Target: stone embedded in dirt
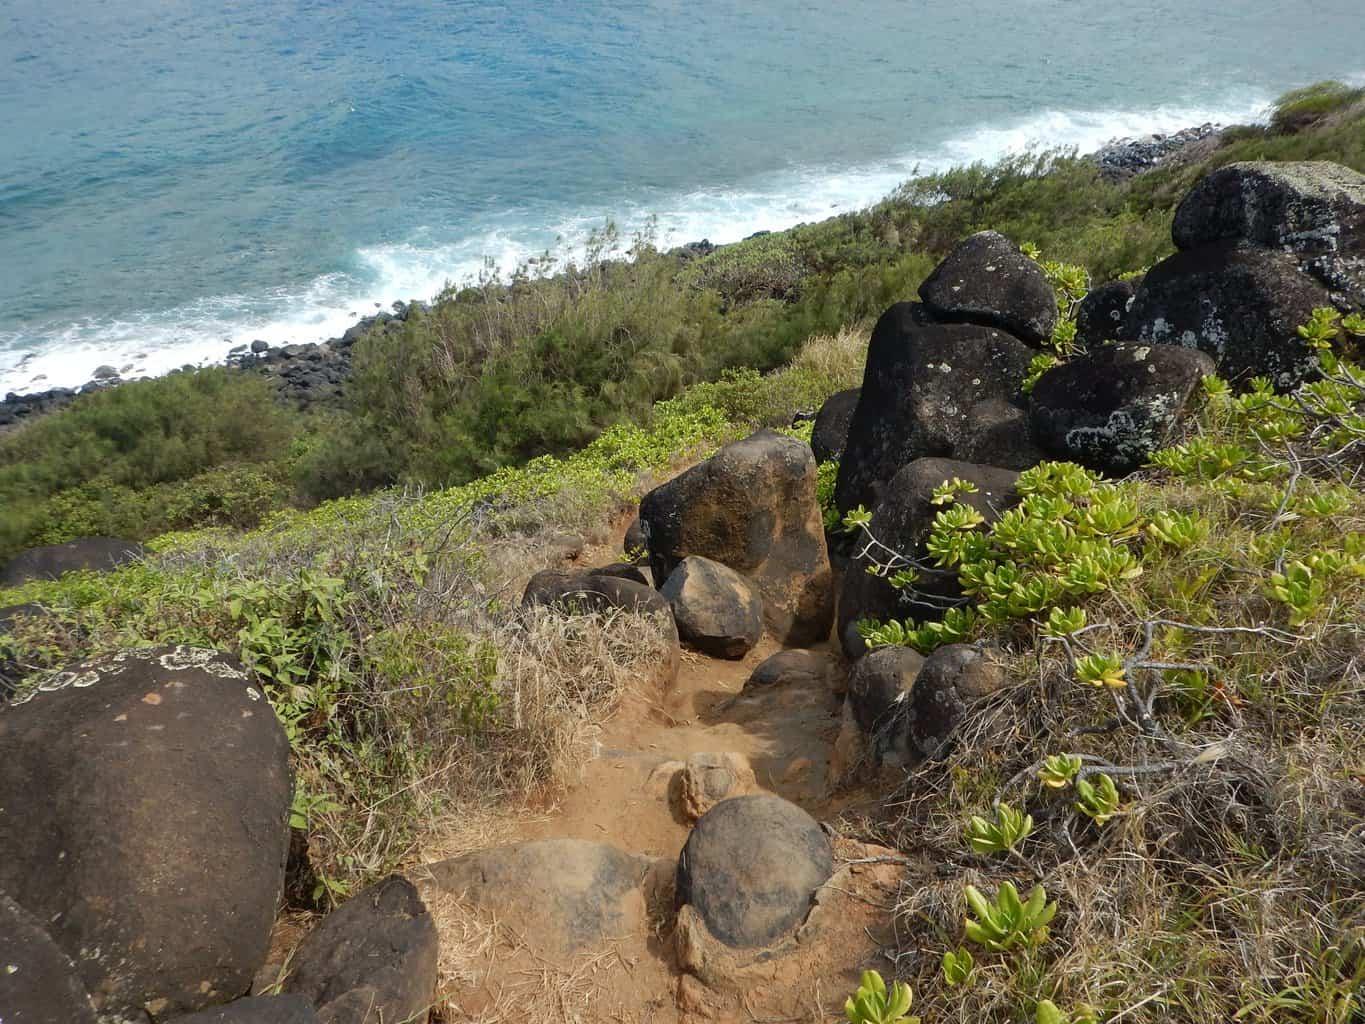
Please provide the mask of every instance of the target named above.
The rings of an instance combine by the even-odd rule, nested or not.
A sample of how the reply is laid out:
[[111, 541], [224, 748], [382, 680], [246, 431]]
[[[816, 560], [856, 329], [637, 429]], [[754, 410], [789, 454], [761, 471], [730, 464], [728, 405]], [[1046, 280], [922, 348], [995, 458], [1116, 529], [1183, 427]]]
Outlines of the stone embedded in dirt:
[[808, 445], [770, 430], [762, 430], [743, 440], [724, 446], [717, 454], [647, 494], [641, 504], [641, 518], [646, 527], [654, 580], [665, 581], [683, 559], [694, 554], [714, 560], [745, 576], [760, 594], [766, 627], [784, 644], [800, 646], [827, 639], [833, 616], [834, 594], [821, 512], [816, 497], [816, 463]]
[[538, 951], [554, 955], [570, 955], [601, 947], [624, 936], [644, 934], [648, 930], [645, 881], [654, 865], [650, 859], [625, 852], [610, 845], [577, 839], [549, 839], [486, 849], [425, 866], [432, 884], [442, 892], [453, 894], [494, 915], [503, 926], [511, 928]]
[[1233, 163], [1214, 170], [1199, 181], [1182, 200], [1173, 218], [1172, 237], [1178, 249], [1191, 249], [1223, 240], [1245, 240], [1269, 247], [1314, 254], [1365, 250], [1365, 175], [1342, 165], [1326, 161], [1284, 162], [1256, 161]]
[[144, 550], [140, 543], [114, 538], [91, 537], [73, 540], [65, 543], [32, 548], [21, 552], [0, 568], [0, 588], [15, 587], [31, 580], [53, 580], [68, 572], [82, 570], [103, 572], [143, 556]]
[[241, 999], [220, 1007], [216, 1007], [185, 1016], [175, 1018], [168, 1024], [320, 1024], [320, 1019], [309, 1001], [298, 995], [280, 995], [276, 996], [260, 996]]
[[633, 564], [621, 562], [623, 563], [615, 563], [589, 570], [589, 575], [598, 576], [608, 576], [628, 580], [646, 586], [650, 586], [650, 580], [640, 568]]
[[756, 787], [754, 772], [747, 759], [742, 754], [726, 752], [722, 753], [696, 753], [688, 757], [679, 775], [679, 803], [681, 812], [688, 821], [696, 821], [722, 800], [746, 794]]
[[837, 475], [836, 504], [844, 512], [859, 506], [875, 509], [889, 480], [906, 464], [920, 458], [939, 457], [1024, 470], [1040, 461], [1041, 453], [1031, 442], [1021, 388], [1034, 352], [1016, 338], [1000, 330], [975, 325], [934, 323], [919, 304], [900, 303], [887, 310], [878, 322], [872, 336], [863, 388]]
[[680, 637], [692, 646], [713, 657], [736, 659], [744, 657], [760, 640], [763, 632], [763, 609], [761, 600], [743, 576], [719, 563], [699, 556], [689, 556], [681, 561], [663, 584], [660, 593], [671, 605]]
[[632, 559], [641, 557], [647, 550], [647, 542], [639, 516], [636, 516], [628, 526], [623, 539], [623, 554]]
[[1036, 383], [1032, 393], [1030, 413], [1035, 437], [1052, 455], [1104, 472], [1122, 474], [1135, 470], [1170, 439], [1202, 379], [1216, 370], [1213, 359], [1201, 351], [1180, 346], [1124, 342], [1102, 346], [1045, 373]]
[[[941, 507], [932, 504], [934, 488], [957, 477], [977, 486], [976, 493], [961, 495], [959, 500], [979, 511], [989, 525], [1019, 500], [1013, 489], [1019, 473], [1013, 470], [936, 458], [915, 459], [899, 471], [889, 483], [868, 527], [875, 538], [890, 549], [914, 557], [923, 556], [922, 546]], [[865, 649], [856, 629], [856, 621], [941, 617], [943, 600], [960, 596], [956, 573], [923, 571], [915, 589], [938, 598], [938, 602], [917, 599], [910, 591], [894, 589], [886, 579], [865, 571], [873, 561], [864, 553], [866, 537], [861, 534], [854, 542], [855, 555], [843, 577], [839, 606], [839, 638], [847, 655], [860, 658]]]
[[72, 959], [56, 945], [41, 924], [4, 894], [0, 892], [0, 1021], [16, 1024], [96, 1024], [96, 1014]]
[[838, 392], [828, 398], [821, 407], [815, 419], [811, 437], [811, 448], [817, 463], [823, 463], [832, 459], [838, 459], [844, 451], [852, 418], [862, 389], [855, 388]]
[[919, 288], [919, 296], [936, 318], [946, 322], [965, 322], [1000, 328], [1033, 345], [1039, 345], [1050, 338], [1058, 316], [1056, 296], [1041, 267], [1004, 236], [995, 231], [981, 231], [959, 242]]
[[58, 672], [0, 714], [0, 887], [45, 925], [55, 942], [75, 960], [103, 1021], [144, 1020], [147, 1005], [159, 1016], [196, 1010], [244, 993], [264, 960], [284, 877], [291, 789], [288, 742], [265, 696], [239, 664], [218, 652], [182, 646], [129, 650]]
[[1119, 336], [1136, 292], [1134, 284], [1129, 280], [1109, 282], [1091, 289], [1078, 305], [1076, 312], [1076, 343], [1082, 349], [1094, 347], [1114, 340]]
[[1297, 328], [1308, 321], [1314, 308], [1331, 304], [1329, 296], [1320, 284], [1302, 272], [1291, 255], [1231, 242], [1219, 242], [1173, 255], [1150, 269], [1137, 293], [1121, 336], [1125, 340], [1199, 348], [1214, 358], [1220, 376], [1243, 388], [1253, 376], [1267, 376], [1278, 390], [1292, 389], [1316, 371], [1316, 352], [1297, 333]]
[[839, 675], [837, 660], [832, 654], [822, 651], [793, 649], [781, 651], [769, 657], [754, 669], [744, 685], [744, 691], [750, 692], [783, 686], [797, 686], [804, 685], [820, 688], [833, 685], [835, 677]]
[[1002, 688], [1008, 680], [1003, 667], [994, 653], [969, 644], [953, 644], [937, 648], [924, 662], [910, 696], [908, 713], [905, 718], [910, 748], [918, 758], [934, 758], [942, 754], [953, 731], [974, 703]]
[[868, 738], [871, 751], [878, 762], [892, 760], [904, 763], [909, 760], [909, 751], [905, 740], [908, 699], [925, 662], [924, 656], [906, 647], [890, 646], [872, 651], [855, 663], [850, 674], [846, 699], [861, 732]]
[[816, 821], [800, 808], [774, 795], [750, 795], [722, 801], [701, 818], [690, 834], [677, 863], [676, 904], [693, 906], [712, 936], [731, 947], [748, 948], [770, 945], [801, 924], [811, 909], [813, 894], [833, 874], [833, 853], [829, 839]]
[[400, 876], [391, 876], [356, 895], [326, 917], [299, 945], [292, 956], [283, 991], [308, 998], [317, 1009], [322, 1024], [381, 1024], [390, 1020], [425, 1024], [437, 981], [438, 936], [435, 924], [413, 884]]

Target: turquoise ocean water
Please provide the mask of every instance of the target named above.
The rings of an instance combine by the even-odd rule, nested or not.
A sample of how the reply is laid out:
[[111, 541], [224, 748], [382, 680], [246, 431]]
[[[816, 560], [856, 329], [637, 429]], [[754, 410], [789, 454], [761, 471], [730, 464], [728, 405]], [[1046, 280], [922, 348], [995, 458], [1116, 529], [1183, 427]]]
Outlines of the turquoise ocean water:
[[1033, 144], [1091, 149], [1114, 137], [1258, 117], [1279, 91], [1330, 75], [1359, 78], [1365, 67], [1365, 9], [1358, 0], [1191, 0], [1105, 4], [1050, 0], [784, 2], [478, 3], [465, 0], [7, 0], [0, 4], [0, 393], [81, 384], [104, 362], [136, 374], [220, 359], [237, 343], [321, 340], [394, 299], [428, 298], [441, 287], [552, 247], [570, 252], [610, 216], [628, 233], [655, 216], [659, 242], [727, 241], [868, 204], [916, 171], [992, 157]]

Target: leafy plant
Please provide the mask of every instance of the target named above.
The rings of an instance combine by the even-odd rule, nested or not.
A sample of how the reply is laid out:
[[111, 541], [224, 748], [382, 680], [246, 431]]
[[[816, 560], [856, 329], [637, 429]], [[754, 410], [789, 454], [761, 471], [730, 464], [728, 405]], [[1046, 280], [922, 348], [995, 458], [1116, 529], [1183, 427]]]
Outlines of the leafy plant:
[[1046, 892], [1041, 885], [1034, 885], [1026, 901], [1021, 901], [1017, 890], [1011, 882], [1003, 881], [993, 902], [987, 900], [974, 885], [967, 885], [964, 891], [967, 904], [975, 916], [964, 919], [967, 938], [993, 952], [1006, 952], [1018, 946], [1036, 946], [1047, 939], [1048, 925], [1056, 914], [1056, 904], [1047, 900]]
[[1116, 814], [1119, 806], [1119, 793], [1113, 780], [1108, 774], [1098, 773], [1090, 778], [1078, 777], [1075, 782], [1076, 793], [1078, 798], [1075, 805], [1078, 811], [1095, 821], [1099, 825], [1103, 825]]
[[1115, 654], [1089, 654], [1076, 659], [1076, 678], [1081, 683], [1098, 687], [1123, 688], [1126, 684], [1125, 670], [1123, 660]]
[[1047, 635], [1060, 638], [1073, 635], [1085, 628], [1087, 617], [1085, 610], [1079, 606], [1068, 609], [1053, 607], [1049, 613], [1045, 629]]
[[970, 979], [974, 970], [974, 960], [969, 950], [964, 947], [960, 947], [955, 951], [945, 951], [942, 960], [942, 972], [945, 983], [950, 987], [955, 987], [966, 984]]
[[1078, 755], [1056, 754], [1047, 756], [1037, 774], [1040, 780], [1047, 788], [1060, 789], [1065, 788], [1075, 780], [1082, 766], [1082, 760]]
[[1037, 1005], [1035, 1013], [1035, 1024], [1097, 1024], [1098, 1016], [1092, 1008], [1083, 1003], [1069, 1014], [1062, 1012], [1051, 1000], [1043, 999]]
[[965, 838], [973, 851], [979, 854], [1011, 852], [1032, 832], [1034, 823], [1031, 816], [1002, 803], [994, 809], [995, 821], [990, 821], [979, 815], [974, 815], [969, 821], [965, 830]]
[[914, 995], [907, 984], [895, 980], [889, 993], [885, 982], [877, 970], [868, 970], [863, 973], [857, 992], [846, 1001], [845, 1012], [848, 1024], [919, 1024], [920, 1018], [908, 1016]]

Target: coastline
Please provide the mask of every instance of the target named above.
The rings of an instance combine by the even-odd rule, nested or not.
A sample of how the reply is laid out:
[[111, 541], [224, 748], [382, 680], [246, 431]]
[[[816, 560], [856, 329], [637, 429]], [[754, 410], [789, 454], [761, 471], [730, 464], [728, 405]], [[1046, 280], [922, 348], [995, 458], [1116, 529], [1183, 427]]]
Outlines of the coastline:
[[[181, 365], [162, 374], [145, 374], [123, 378], [116, 367], [100, 366], [88, 381], [76, 387], [57, 387], [28, 392], [9, 391], [0, 398], [0, 432], [31, 418], [63, 407], [81, 395], [104, 390], [126, 383], [217, 366], [265, 374], [277, 382], [282, 397], [302, 407], [339, 400], [350, 372], [351, 351], [356, 341], [370, 332], [391, 330], [405, 321], [411, 311], [428, 309], [433, 298], [393, 301], [390, 307], [359, 318], [342, 334], [319, 341], [272, 343], [259, 339], [233, 346], [220, 361]], [[1214, 143], [1226, 125], [1208, 122], [1167, 133], [1159, 132], [1111, 140], [1082, 157], [1097, 164], [1106, 180], [1117, 181], [1158, 168], [1193, 149], [1199, 151]], [[738, 242], [716, 245], [704, 238], [671, 248], [668, 252], [688, 258], [707, 254]], [[776, 231], [757, 231], [754, 235], [780, 234], [800, 224]]]

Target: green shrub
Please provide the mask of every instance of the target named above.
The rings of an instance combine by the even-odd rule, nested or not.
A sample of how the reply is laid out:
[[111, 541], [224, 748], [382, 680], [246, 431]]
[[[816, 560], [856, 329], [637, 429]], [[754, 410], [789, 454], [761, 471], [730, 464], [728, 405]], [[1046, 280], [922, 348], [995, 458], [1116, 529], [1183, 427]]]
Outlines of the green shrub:
[[1365, 89], [1354, 88], [1332, 79], [1286, 92], [1276, 100], [1270, 119], [1270, 128], [1277, 133], [1289, 133], [1299, 131], [1330, 114], [1343, 109], [1365, 97]]

